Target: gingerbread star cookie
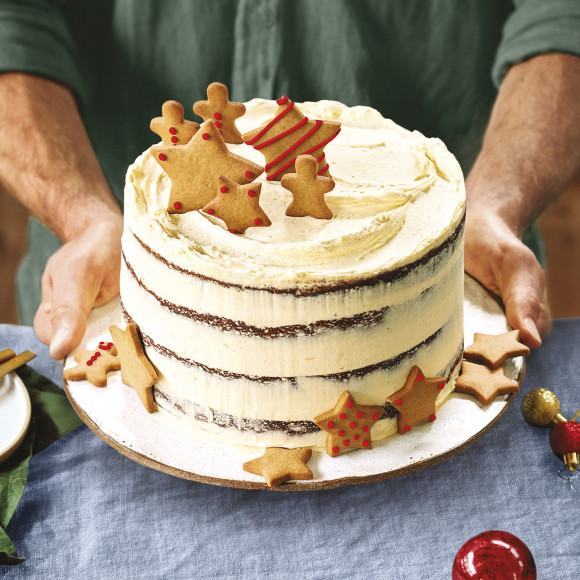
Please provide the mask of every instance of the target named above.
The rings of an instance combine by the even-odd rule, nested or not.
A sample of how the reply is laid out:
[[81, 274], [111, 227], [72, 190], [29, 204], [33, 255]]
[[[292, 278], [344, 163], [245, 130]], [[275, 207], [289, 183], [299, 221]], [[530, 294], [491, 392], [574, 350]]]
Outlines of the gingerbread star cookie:
[[503, 368], [490, 369], [483, 365], [464, 361], [462, 363], [462, 373], [455, 382], [455, 392], [469, 394], [474, 396], [484, 405], [489, 405], [498, 395], [519, 392], [519, 384], [505, 376]]
[[269, 487], [275, 487], [288, 480], [303, 480], [312, 479], [313, 475], [311, 470], [305, 465], [310, 459], [313, 451], [309, 448], [288, 449], [284, 448], [267, 448], [262, 456], [243, 464], [243, 470], [251, 474], [262, 476], [266, 481]]
[[317, 175], [329, 176], [329, 168], [325, 158], [324, 147], [337, 136], [340, 131], [340, 123], [332, 121], [310, 120], [306, 117], [302, 113], [288, 97], [284, 96], [276, 101], [278, 106], [274, 119], [265, 125], [243, 135], [244, 141], [264, 154], [267, 163], [265, 167], [268, 181], [281, 179], [284, 174], [294, 172], [294, 165], [298, 155], [313, 155], [318, 163]]
[[162, 106], [162, 117], [158, 117], [153, 119], [150, 124], [150, 129], [162, 138], [163, 145], [169, 146], [184, 145], [190, 141], [190, 140], [200, 128], [200, 124], [190, 121], [184, 119], [184, 110], [182, 105], [176, 101], [171, 100], [165, 102]]
[[479, 362], [483, 362], [495, 369], [501, 366], [507, 359], [519, 356], [526, 356], [530, 354], [530, 349], [526, 346], [519, 342], [519, 330], [512, 330], [512, 331], [497, 335], [492, 335], [477, 333], [474, 334], [474, 343], [464, 350], [464, 358], [471, 361]]
[[341, 452], [353, 447], [364, 449], [372, 449], [372, 443], [370, 430], [373, 425], [386, 412], [382, 406], [361, 405], [356, 402], [349, 391], [345, 391], [339, 399], [334, 408], [314, 418], [315, 424], [328, 433], [326, 452], [329, 456], [334, 457]]
[[143, 350], [140, 338], [135, 324], [129, 324], [124, 331], [116, 326], [109, 327], [113, 339], [121, 360], [121, 377], [124, 384], [133, 388], [138, 395], [146, 410], [150, 413], [155, 412], [155, 405], [152, 390], [152, 386], [157, 382], [158, 377], [156, 372]]
[[331, 178], [316, 175], [318, 164], [315, 158], [310, 155], [301, 155], [296, 159], [295, 166], [296, 173], [286, 174], [281, 178], [281, 185], [292, 193], [293, 200], [286, 210], [286, 215], [298, 217], [309, 216], [320, 219], [330, 219], [333, 215], [324, 198], [325, 194], [333, 190], [336, 185]]
[[244, 233], [248, 227], [269, 227], [272, 223], [259, 204], [259, 200], [262, 184], [257, 182], [246, 185], [239, 185], [223, 175], [218, 177], [218, 196], [212, 200], [204, 207], [203, 211], [224, 221], [231, 233]]
[[225, 143], [239, 144], [243, 143], [242, 137], [235, 124], [235, 120], [245, 114], [246, 108], [244, 104], [236, 102], [230, 102], [228, 98], [228, 90], [226, 86], [218, 82], [214, 82], [208, 86], [207, 91], [208, 100], [196, 102], [193, 106], [193, 111], [205, 120], [214, 119], [216, 126], [223, 136]]
[[117, 355], [117, 350], [112, 342], [100, 342], [97, 349], [93, 350], [78, 350], [74, 352], [74, 357], [78, 365], [64, 371], [63, 375], [66, 380], [73, 381], [87, 380], [96, 387], [105, 387], [107, 383], [107, 374], [112, 371], [121, 369], [121, 363], [120, 359]]
[[171, 213], [184, 213], [202, 208], [213, 199], [218, 176], [223, 175], [240, 184], [246, 184], [251, 182], [263, 173], [263, 168], [252, 162], [229, 151], [213, 120], [205, 121], [200, 129], [186, 145], [174, 147], [160, 145], [151, 147], [150, 151], [171, 180], [171, 187], [167, 211]]
[[403, 434], [409, 431], [419, 422], [436, 420], [435, 409], [436, 398], [445, 386], [446, 379], [442, 377], [426, 378], [419, 366], [414, 366], [409, 373], [403, 388], [392, 395], [387, 400], [398, 412], [397, 424], [399, 434]]

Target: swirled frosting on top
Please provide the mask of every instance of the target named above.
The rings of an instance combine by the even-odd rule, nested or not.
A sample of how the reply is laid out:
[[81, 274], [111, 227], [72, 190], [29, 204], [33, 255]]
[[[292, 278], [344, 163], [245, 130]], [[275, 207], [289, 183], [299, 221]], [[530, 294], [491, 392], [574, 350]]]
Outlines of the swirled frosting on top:
[[[244, 235], [231, 234], [219, 219], [197, 211], [181, 214], [168, 214], [166, 209], [171, 182], [147, 150], [129, 167], [125, 192], [125, 219], [129, 228], [139, 239], [177, 267], [227, 282], [253, 288], [272, 287], [281, 289], [325, 285], [373, 277], [391, 269], [414, 261], [444, 241], [460, 222], [464, 212], [465, 194], [462, 172], [456, 160], [440, 140], [427, 138], [420, 133], [407, 131], [368, 107], [347, 107], [339, 102], [321, 101], [316, 103], [297, 104], [308, 118], [338, 121], [342, 126], [340, 134], [324, 150], [336, 188], [324, 197], [334, 216], [329, 220], [286, 216], [285, 211], [293, 196], [277, 182], [269, 182], [262, 176], [261, 205], [272, 221], [273, 226], [249, 228]], [[276, 102], [255, 99], [246, 104], [248, 112], [236, 123], [242, 133], [260, 126], [272, 119], [276, 110]], [[264, 156], [249, 145], [228, 145], [237, 154], [263, 165]]]

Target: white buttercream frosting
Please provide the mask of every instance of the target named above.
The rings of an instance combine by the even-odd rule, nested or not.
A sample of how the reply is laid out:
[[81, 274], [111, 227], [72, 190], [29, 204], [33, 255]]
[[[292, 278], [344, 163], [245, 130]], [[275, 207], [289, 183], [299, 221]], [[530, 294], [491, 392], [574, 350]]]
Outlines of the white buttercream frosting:
[[[125, 210], [131, 230], [144, 242], [181, 268], [244, 286], [288, 288], [372, 277], [379, 273], [414, 260], [442, 242], [457, 225], [463, 214], [465, 197], [462, 175], [458, 164], [441, 141], [404, 130], [372, 109], [364, 107], [349, 108], [337, 102], [324, 101], [297, 105], [310, 118], [322, 118], [339, 121], [343, 127], [336, 139], [326, 146], [326, 156], [336, 188], [325, 196], [333, 215], [331, 220], [288, 217], [285, 212], [292, 195], [277, 182], [267, 182], [264, 175], [259, 179], [263, 183], [260, 203], [272, 221], [273, 226], [249, 228], [244, 235], [231, 234], [220, 220], [197, 211], [181, 214], [169, 214], [166, 210], [171, 182], [147, 150], [129, 169], [125, 194]], [[255, 99], [247, 104], [247, 113], [237, 123], [243, 133], [265, 123], [274, 115], [276, 103]], [[249, 145], [229, 146], [236, 153], [263, 165], [264, 156]]]
[[[308, 421], [332, 407], [346, 388], [361, 404], [381, 404], [402, 386], [411, 366], [417, 363], [428, 376], [454, 368], [454, 373], [437, 401], [439, 406], [452, 390], [462, 343], [463, 251], [461, 232], [452, 245], [393, 280], [358, 284], [419, 260], [457, 233], [464, 213], [465, 193], [460, 167], [441, 141], [405, 130], [368, 107], [347, 107], [334, 101], [298, 104], [305, 116], [341, 122], [341, 132], [324, 150], [336, 188], [325, 196], [334, 218], [328, 220], [284, 215], [292, 196], [277, 182], [268, 182], [263, 174], [260, 202], [273, 226], [249, 228], [244, 235], [231, 234], [220, 220], [197, 211], [171, 215], [166, 210], [171, 182], [147, 150], [128, 169], [125, 193], [124, 263], [121, 273], [121, 297], [128, 316], [137, 323], [149, 342], [145, 350], [160, 372], [158, 388], [168, 399], [158, 398], [160, 410], [177, 414], [186, 429], [194, 422], [195, 406], [209, 416], [214, 412], [257, 421]], [[258, 432], [205, 425], [225, 440], [260, 445], [325, 445], [322, 432], [290, 437], [282, 431]], [[256, 99], [247, 103], [247, 112], [237, 123], [242, 133], [265, 124], [275, 115], [276, 103]], [[264, 165], [263, 155], [246, 144], [228, 147], [237, 154]], [[373, 439], [393, 435], [396, 422], [389, 418], [373, 427]], [[270, 336], [267, 329], [314, 325], [317, 329]], [[372, 322], [331, 323], [372, 313]], [[228, 319], [243, 326], [223, 329]], [[366, 366], [376, 370], [359, 373]]]

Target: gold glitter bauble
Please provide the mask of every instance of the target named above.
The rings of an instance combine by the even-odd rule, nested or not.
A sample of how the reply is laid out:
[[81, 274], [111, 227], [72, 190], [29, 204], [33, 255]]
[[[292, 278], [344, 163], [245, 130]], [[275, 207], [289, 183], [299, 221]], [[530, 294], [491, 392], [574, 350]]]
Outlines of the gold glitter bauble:
[[524, 418], [529, 424], [536, 426], [548, 426], [560, 412], [560, 404], [556, 395], [550, 390], [543, 388], [537, 388], [530, 391], [524, 396], [521, 407]]

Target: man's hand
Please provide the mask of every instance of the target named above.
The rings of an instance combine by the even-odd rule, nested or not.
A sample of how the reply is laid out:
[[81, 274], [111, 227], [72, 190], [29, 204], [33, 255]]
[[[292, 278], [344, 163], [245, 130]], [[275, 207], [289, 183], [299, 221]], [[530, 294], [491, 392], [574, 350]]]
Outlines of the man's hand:
[[550, 326], [549, 312], [544, 291], [544, 273], [534, 255], [521, 241], [524, 232], [549, 202], [555, 199], [580, 172], [580, 58], [562, 54], [545, 54], [512, 67], [504, 79], [494, 107], [481, 152], [466, 181], [467, 205], [465, 244], [465, 269], [491, 290], [502, 297], [509, 323], [520, 332], [521, 338], [529, 347], [538, 347]]
[[[78, 111], [74, 97], [68, 88], [46, 79], [18, 73], [0, 74], [0, 125], [3, 129], [0, 144], [0, 180], [6, 189], [24, 204], [41, 222], [58, 236], [64, 245], [49, 261], [42, 280], [42, 303], [35, 318], [34, 327], [40, 339], [51, 346], [49, 354], [58, 360], [69, 353], [82, 339], [90, 310], [114, 297], [118, 292], [121, 251], [122, 215], [98, 162]], [[24, 145], [22, 135], [27, 136]]]
[[468, 207], [465, 238], [465, 269], [489, 289], [501, 297], [505, 307], [507, 319], [511, 326], [520, 330], [520, 340], [530, 347], [537, 347], [542, 343], [541, 337], [547, 333], [550, 327], [550, 318], [548, 306], [545, 297], [545, 284], [543, 270], [532, 251], [514, 234], [500, 218], [492, 212], [470, 212]]
[[120, 215], [96, 223], [79, 236], [68, 241], [49, 260], [42, 278], [42, 302], [35, 316], [34, 325], [36, 333], [40, 340], [50, 345], [50, 355], [58, 360], [64, 357], [81, 341], [87, 326], [87, 320], [92, 308], [106, 303], [119, 293], [119, 275], [121, 260], [121, 236], [123, 224]]

